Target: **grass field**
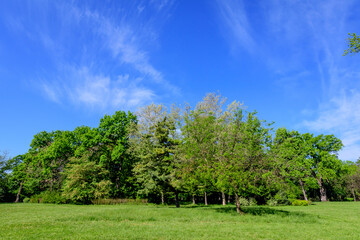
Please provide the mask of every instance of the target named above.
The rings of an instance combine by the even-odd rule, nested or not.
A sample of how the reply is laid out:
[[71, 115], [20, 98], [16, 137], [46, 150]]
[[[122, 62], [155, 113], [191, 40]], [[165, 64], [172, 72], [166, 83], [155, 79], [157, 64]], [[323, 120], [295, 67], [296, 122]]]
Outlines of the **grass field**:
[[241, 216], [236, 213], [234, 206], [223, 206], [195, 207], [187, 206], [177, 209], [171, 206], [141, 205], [93, 205], [85, 206], [41, 204], [0, 204], [0, 239], [360, 239], [360, 203], [348, 202], [329, 202], [325, 203], [315, 203], [311, 206], [303, 207], [286, 206], [280, 207], [249, 207], [243, 208], [246, 214]]

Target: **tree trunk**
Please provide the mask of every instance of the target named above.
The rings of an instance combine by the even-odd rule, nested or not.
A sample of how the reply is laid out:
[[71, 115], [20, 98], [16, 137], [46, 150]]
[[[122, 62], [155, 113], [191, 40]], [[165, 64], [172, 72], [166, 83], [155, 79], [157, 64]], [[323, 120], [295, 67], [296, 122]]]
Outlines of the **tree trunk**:
[[116, 183], [116, 189], [119, 190], [119, 183], [120, 179], [118, 176], [115, 181]]
[[231, 202], [231, 195], [229, 193], [228, 198], [228, 204], [232, 203]]
[[20, 185], [16, 198], [15, 203], [18, 203], [20, 198], [20, 196], [22, 189], [22, 184], [23, 184], [21, 181]]
[[161, 202], [163, 206], [164, 204], [164, 194], [162, 190], [161, 192]]
[[196, 204], [195, 199], [195, 195], [192, 195], [192, 202], [194, 206]]
[[207, 193], [205, 190], [204, 195], [204, 199], [206, 207], [208, 204], [207, 197]]
[[51, 178], [50, 183], [50, 192], [54, 191], [53, 190], [53, 182], [54, 182], [53, 178]]
[[176, 208], [179, 208], [180, 206], [178, 195], [178, 191], [175, 191], [175, 198]]
[[318, 180], [316, 177], [316, 179], [320, 188], [320, 199], [322, 202], [327, 201], [327, 197], [326, 190], [323, 185], [322, 183], [322, 179], [321, 176]]
[[235, 200], [237, 213], [242, 214], [243, 214], [243, 213], [240, 208], [240, 204], [239, 197], [237, 193], [235, 193]]
[[303, 195], [305, 200], [308, 201], [305, 189], [304, 190], [304, 185], [301, 179], [299, 179], [300, 184], [302, 189]]
[[355, 191], [356, 190], [352, 189], [352, 192], [355, 203], [356, 201], [356, 196]]
[[225, 194], [224, 192], [221, 192], [222, 196], [222, 205], [226, 206], [224, 205], [226, 205], [226, 201]]

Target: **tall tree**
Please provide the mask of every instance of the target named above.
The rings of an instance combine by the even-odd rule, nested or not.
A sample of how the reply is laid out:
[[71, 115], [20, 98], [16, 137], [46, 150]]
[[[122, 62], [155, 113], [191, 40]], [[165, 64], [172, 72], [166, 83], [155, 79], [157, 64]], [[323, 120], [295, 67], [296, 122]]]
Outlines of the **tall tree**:
[[219, 168], [222, 172], [219, 175], [219, 181], [225, 186], [229, 187], [230, 191], [235, 194], [236, 208], [238, 213], [241, 213], [239, 197], [242, 196], [248, 197], [253, 196], [265, 196], [271, 188], [272, 175], [270, 163], [266, 153], [270, 139], [269, 133], [270, 129], [262, 121], [257, 118], [255, 113], [248, 113], [244, 119], [243, 110], [234, 107], [233, 114], [228, 124], [227, 132], [222, 144], [226, 150], [222, 152], [222, 163]]
[[289, 131], [284, 128], [279, 128], [276, 132], [275, 138], [272, 147], [272, 151], [279, 162], [281, 174], [288, 180], [296, 182], [300, 185], [305, 201], [309, 199], [307, 197], [305, 183], [308, 182], [311, 177], [311, 171], [312, 163], [311, 159], [307, 158], [308, 154], [304, 138], [302, 136], [299, 132], [295, 131]]
[[141, 194], [160, 193], [162, 201], [164, 201], [164, 193], [168, 191], [174, 193], [175, 195], [176, 206], [179, 207], [178, 190], [175, 178], [175, 170], [177, 166], [177, 153], [176, 149], [179, 143], [178, 139], [176, 137], [177, 133], [176, 128], [176, 118], [177, 114], [173, 111], [169, 114], [163, 105], [156, 105], [152, 104], [139, 110], [138, 114], [139, 120], [138, 124], [133, 124], [130, 132], [131, 140], [131, 151], [135, 153], [139, 160], [134, 167], [134, 172], [138, 182], [142, 185], [142, 189], [138, 192]]
[[101, 164], [109, 171], [109, 178], [112, 183], [111, 192], [112, 197], [123, 197], [133, 194], [129, 190], [133, 187], [130, 180], [133, 176], [132, 171], [134, 164], [134, 158], [127, 149], [129, 148], [129, 139], [128, 129], [131, 124], [136, 122], [136, 116], [130, 112], [126, 113], [123, 111], [117, 111], [113, 116], [105, 115], [101, 120], [97, 130], [98, 134], [98, 139], [101, 153], [100, 160]]
[[9, 159], [7, 153], [5, 152], [1, 152], [0, 150], [0, 202], [9, 201], [10, 190], [9, 177], [9, 171], [13, 169], [13, 168], [16, 164], [13, 159]]
[[342, 142], [337, 138], [333, 135], [319, 135], [314, 137], [312, 134], [306, 133], [302, 135], [306, 143], [307, 153], [308, 153], [307, 157], [311, 162], [311, 174], [316, 180], [318, 184], [320, 192], [320, 197], [321, 201], [326, 201], [328, 200], [324, 181], [328, 181], [336, 177], [338, 171], [341, 167], [341, 162], [338, 158], [336, 154], [343, 146]]
[[345, 169], [345, 171], [344, 178], [347, 190], [350, 192], [355, 202], [356, 201], [357, 201], [358, 196], [360, 193], [360, 172], [359, 161], [358, 159], [357, 163], [349, 162], [345, 162], [343, 166]]
[[[207, 192], [216, 186], [216, 168], [215, 170], [216, 161], [218, 161], [216, 151], [219, 150], [218, 146], [220, 133], [221, 119], [223, 112], [223, 107], [227, 99], [215, 93], [209, 93], [204, 97], [202, 101], [197, 104], [194, 110], [190, 110], [190, 108], [184, 113], [184, 125], [182, 129], [184, 143], [182, 147], [183, 151], [183, 159], [182, 163], [183, 167], [183, 177], [193, 184], [198, 184], [197, 188], [204, 193], [205, 205], [208, 205], [207, 196]], [[220, 186], [224, 203], [225, 203], [224, 190]]]

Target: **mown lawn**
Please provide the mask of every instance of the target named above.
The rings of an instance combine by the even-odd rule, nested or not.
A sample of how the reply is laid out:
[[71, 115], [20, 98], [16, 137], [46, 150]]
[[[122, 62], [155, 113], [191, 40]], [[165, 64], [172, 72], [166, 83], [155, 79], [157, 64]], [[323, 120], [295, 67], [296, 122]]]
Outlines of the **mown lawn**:
[[236, 213], [234, 206], [225, 206], [193, 207], [187, 206], [177, 209], [172, 206], [140, 205], [95, 205], [85, 206], [41, 204], [0, 204], [0, 239], [360, 239], [360, 203], [346, 202], [329, 202], [327, 203], [318, 203], [305, 207], [286, 206], [282, 207], [249, 207], [243, 208], [247, 213], [241, 216]]

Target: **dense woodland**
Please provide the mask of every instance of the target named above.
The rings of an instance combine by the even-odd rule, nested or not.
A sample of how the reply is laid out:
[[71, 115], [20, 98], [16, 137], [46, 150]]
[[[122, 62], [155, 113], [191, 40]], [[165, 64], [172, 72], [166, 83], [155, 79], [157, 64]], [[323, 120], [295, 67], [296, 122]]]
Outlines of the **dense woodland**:
[[173, 105], [169, 109], [162, 105], [151, 104], [140, 109], [136, 114], [117, 111], [112, 116], [106, 115], [100, 120], [99, 126], [95, 128], [80, 126], [71, 131], [40, 132], [34, 136], [28, 152], [13, 158], [7, 158], [6, 154], [1, 154], [0, 165], [0, 202], [18, 202], [22, 201], [90, 204], [99, 199], [148, 199], [149, 202], [175, 204], [179, 207], [181, 203], [221, 204], [235, 203], [239, 212], [241, 204], [286, 204], [295, 199], [318, 201], [328, 201], [357, 200], [360, 195], [360, 162], [341, 161], [336, 154], [343, 146], [342, 141], [332, 135], [316, 135], [309, 133], [301, 133], [283, 128], [273, 129], [272, 124], [258, 118], [257, 112], [249, 112], [238, 102], [226, 103], [226, 99], [216, 94], [210, 93], [194, 107], [187, 106], [181, 107]]

